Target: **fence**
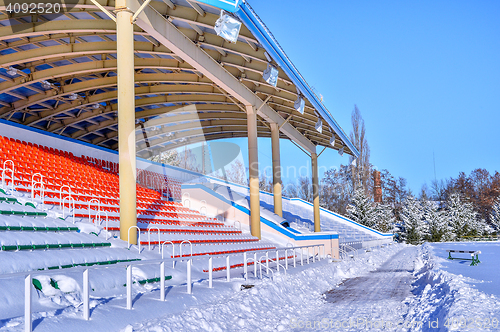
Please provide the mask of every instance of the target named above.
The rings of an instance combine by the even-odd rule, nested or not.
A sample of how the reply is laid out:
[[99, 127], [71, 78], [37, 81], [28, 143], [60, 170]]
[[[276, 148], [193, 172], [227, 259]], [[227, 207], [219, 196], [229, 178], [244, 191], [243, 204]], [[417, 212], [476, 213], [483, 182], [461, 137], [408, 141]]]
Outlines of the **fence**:
[[[132, 267], [140, 265], [152, 265], [159, 264], [160, 272], [160, 300], [165, 301], [165, 263], [171, 262], [175, 266], [175, 262], [187, 260], [186, 269], [187, 293], [191, 295], [192, 291], [191, 269], [193, 260], [209, 260], [209, 287], [213, 288], [213, 257], [226, 256], [227, 281], [230, 281], [230, 257], [240, 256], [242, 253], [235, 254], [215, 255], [207, 255], [199, 257], [186, 256], [182, 257], [152, 260], [147, 260], [117, 263], [112, 265], [102, 266], [98, 265], [89, 267], [73, 267], [70, 272], [81, 270], [83, 275], [82, 296], [83, 294], [83, 317], [86, 321], [90, 319], [90, 297], [89, 295], [90, 275], [89, 271], [101, 269], [107, 269], [122, 266], [126, 267], [126, 293], [127, 299], [126, 309], [132, 309]], [[32, 283], [33, 276], [50, 274], [54, 274], [54, 270], [43, 270], [41, 271], [33, 271], [0, 275], [0, 279], [6, 279], [23, 277], [25, 281], [24, 317], [25, 319], [25, 332], [32, 332], [32, 299], [31, 295], [33, 286]], [[294, 268], [296, 265], [296, 258], [295, 251], [300, 249], [301, 259], [301, 264], [304, 265], [303, 255], [303, 251], [307, 250], [307, 263], [309, 263], [309, 249], [313, 249], [312, 261], [315, 261], [316, 249], [314, 248], [318, 247], [318, 260], [320, 260], [320, 247], [323, 247], [323, 257], [325, 257], [325, 250], [324, 245], [315, 245], [311, 246], [289, 247], [278, 249], [274, 249], [266, 250], [266, 257], [265, 261], [267, 274], [271, 272], [274, 277], [274, 272], [270, 270], [269, 263], [274, 261], [268, 257], [270, 252], [276, 252], [276, 266], [278, 272], [281, 265], [285, 272], [288, 267], [288, 258], [287, 254], [290, 250], [294, 250]], [[247, 264], [250, 259], [246, 259], [248, 254], [254, 253], [254, 257], [259, 254], [262, 254], [263, 250], [243, 252], [245, 279], [248, 279], [248, 273]], [[285, 251], [286, 267], [279, 263], [278, 255], [279, 251]], [[263, 264], [261, 259], [254, 259], [254, 277], [257, 277], [257, 263], [262, 268]]]

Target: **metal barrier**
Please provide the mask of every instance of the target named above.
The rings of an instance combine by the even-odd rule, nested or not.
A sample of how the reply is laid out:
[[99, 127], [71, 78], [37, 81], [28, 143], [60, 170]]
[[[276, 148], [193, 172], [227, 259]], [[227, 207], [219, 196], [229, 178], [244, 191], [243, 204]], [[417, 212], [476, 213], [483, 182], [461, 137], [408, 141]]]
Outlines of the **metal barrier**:
[[[64, 220], [65, 218], [65, 207], [64, 203], [67, 199], [69, 204], [68, 207], [68, 214], [69, 216], [69, 212], [72, 211], [73, 222], [71, 223], [75, 224], [75, 201], [72, 196], [67, 196], [63, 198], [62, 205], [62, 216]], [[72, 210], [71, 207], [71, 202], [72, 204]]]
[[[98, 211], [96, 214], [96, 218], [94, 221], [95, 226], [96, 224], [96, 233], [98, 233], [98, 230], [97, 223], [100, 226], [102, 224], [101, 215], [102, 214], [104, 214], [106, 219], [105, 225], [106, 229], [105, 227], [107, 233], [106, 234], [106, 240], [108, 240], [109, 226], [109, 220], [107, 212], [103, 211]], [[96, 223], [95, 221], [97, 221], [98, 222]]]
[[[207, 214], [208, 209], [207, 208], [206, 204], [207, 204], [205, 200], [201, 200], [200, 202], [201, 206], [199, 211], [202, 216], [206, 216]], [[201, 211], [204, 209], [204, 212]]]
[[64, 185], [62, 186], [61, 187], [59, 191], [60, 195], [60, 207], [62, 210], [63, 199], [62, 194], [63, 196], [63, 191], [65, 188], [69, 188], [68, 189], [67, 193], [70, 195], [67, 195], [71, 197], [71, 187], [68, 185]]
[[[31, 190], [32, 196], [32, 202], [34, 205], [35, 201], [36, 185], [40, 185], [40, 189], [39, 187], [40, 192], [40, 196], [42, 204], [43, 206], [44, 202], [44, 196], [45, 188], [43, 180], [43, 175], [39, 173], [36, 173], [32, 175], [32, 186]], [[40, 176], [40, 180], [36, 181], [36, 176]]]
[[91, 203], [93, 202], [97, 202], [98, 209], [96, 213], [96, 218], [97, 216], [97, 215], [100, 211], [100, 201], [98, 199], [94, 198], [90, 200], [89, 199], [88, 204], [89, 222], [92, 222], [91, 215]]
[[[2, 177], [2, 188], [6, 189], [7, 191], [6, 174], [9, 170], [11, 174], [11, 187], [12, 192], [14, 191], [15, 187], [14, 188], [15, 174], [15, 165], [13, 161], [11, 160], [7, 160], [3, 162]], [[10, 163], [9, 162], [12, 164], [12, 168], [8, 169], [6, 168], [6, 164]]]
[[139, 254], [141, 253], [141, 251], [140, 230], [138, 226], [130, 226], [128, 230], [127, 237], [127, 241], [128, 245], [127, 248], [130, 249], [130, 230], [134, 228], [137, 229], [138, 233], [138, 240], [137, 238]]
[[161, 253], [161, 246], [160, 229], [157, 227], [150, 227], [152, 228], [148, 228], [148, 248], [151, 252], [151, 242], [150, 237], [151, 233], [150, 232], [155, 229], [158, 231], [158, 243], [159, 253]]
[[[132, 267], [142, 265], [154, 265], [158, 264], [160, 268], [160, 300], [165, 301], [165, 263], [181, 261], [185, 258], [181, 256], [182, 257], [151, 260], [146, 260], [118, 263], [111, 265], [98, 265], [87, 267], [77, 267], [71, 268], [71, 272], [82, 271], [83, 277], [82, 293], [83, 297], [83, 317], [86, 321], [90, 319], [90, 301], [89, 297], [90, 283], [90, 270], [108, 269], [122, 266], [126, 267], [126, 294], [127, 298], [126, 303], [126, 309], [132, 310]], [[54, 274], [55, 270], [39, 270], [35, 271], [6, 274], [0, 275], [0, 279], [7, 279], [19, 277], [23, 277], [25, 281], [25, 303], [24, 307], [25, 331], [32, 332], [32, 302], [31, 304], [32, 282], [33, 276], [40, 275]], [[192, 294], [192, 286], [191, 269], [193, 260], [209, 259], [209, 287], [213, 287], [213, 269], [212, 261], [214, 256], [210, 255], [195, 257], [197, 258], [190, 257], [187, 262], [187, 272], [186, 276], [187, 284], [187, 293]], [[246, 268], [249, 261], [254, 261], [254, 277], [257, 277], [257, 265], [259, 265], [260, 277], [262, 280], [262, 268], [264, 264], [255, 258], [258, 251], [253, 251], [255, 257], [246, 259], [246, 255], [251, 252], [244, 252], [244, 267]], [[319, 245], [286, 248], [291, 250], [325, 246], [323, 244]], [[267, 274], [271, 273], [271, 279], [274, 280], [275, 273], [266, 265]], [[228, 254], [227, 257], [241, 255], [241, 253]], [[280, 266], [282, 266], [286, 277], [286, 269], [277, 261]], [[248, 280], [248, 273], [245, 273], [245, 280]], [[133, 228], [137, 228], [137, 226], [130, 226], [129, 231]], [[281, 249], [269, 250], [272, 251], [277, 251]], [[266, 263], [269, 262], [267, 257]], [[60, 274], [61, 270], [56, 273]]]

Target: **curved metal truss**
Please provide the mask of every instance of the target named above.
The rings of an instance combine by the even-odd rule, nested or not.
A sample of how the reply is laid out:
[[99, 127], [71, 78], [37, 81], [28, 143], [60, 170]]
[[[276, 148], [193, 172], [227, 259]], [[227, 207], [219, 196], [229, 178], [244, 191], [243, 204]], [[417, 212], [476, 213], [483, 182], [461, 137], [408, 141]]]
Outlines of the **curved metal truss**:
[[[116, 24], [90, 1], [81, 0], [70, 10], [55, 19], [45, 15], [18, 14], [10, 15], [6, 12], [6, 1], [2, 0], [0, 6], [0, 117], [4, 119], [112, 149], [117, 149]], [[246, 136], [246, 118], [245, 107], [227, 92], [194, 68], [146, 32], [134, 26], [135, 53], [136, 136], [138, 155], [148, 157], [155, 151], [165, 150], [200, 141]], [[243, 26], [237, 43], [230, 43], [215, 34], [213, 27], [218, 17], [217, 9], [183, 0], [171, 1], [152, 1], [150, 5], [200, 48], [266, 103], [312, 144], [331, 147], [330, 142], [335, 133], [322, 119], [322, 133], [315, 129], [319, 116], [307, 99], [304, 115], [299, 113], [293, 107], [298, 95], [296, 87], [280, 69], [277, 87], [270, 86], [261, 77], [268, 63], [264, 50], [252, 34]], [[258, 131], [259, 137], [271, 137], [270, 125], [265, 119], [259, 117]], [[337, 135], [333, 149], [344, 148], [346, 153], [353, 154]], [[107, 10], [114, 11], [114, 1], [98, 0]], [[290, 138], [282, 133], [281, 138]], [[35, 25], [35, 21], [45, 23]]]

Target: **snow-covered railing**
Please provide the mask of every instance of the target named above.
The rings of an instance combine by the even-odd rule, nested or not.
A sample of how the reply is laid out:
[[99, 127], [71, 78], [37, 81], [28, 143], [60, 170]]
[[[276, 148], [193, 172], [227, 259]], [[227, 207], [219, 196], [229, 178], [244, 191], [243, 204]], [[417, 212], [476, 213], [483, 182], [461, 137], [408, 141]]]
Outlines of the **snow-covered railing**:
[[60, 197], [60, 209], [62, 209], [63, 201], [63, 193], [64, 189], [68, 188], [67, 194], [68, 192], [68, 196], [71, 196], [72, 192], [71, 187], [68, 185], [62, 185], [59, 191]]
[[[6, 189], [7, 191], [6, 177], [6, 173], [10, 171], [11, 177], [10, 175], [11, 181], [11, 187], [12, 192], [14, 191], [15, 171], [15, 165], [13, 161], [11, 160], [7, 160], [3, 162], [2, 177], [2, 188]], [[13, 167], [8, 169], [6, 165], [8, 165], [10, 161]]]
[[91, 215], [91, 204], [92, 202], [96, 202], [98, 208], [96, 212], [96, 217], [100, 210], [100, 201], [98, 199], [94, 198], [88, 201], [88, 208], [89, 222], [92, 222]]
[[[31, 188], [32, 199], [32, 203], [35, 204], [35, 200], [36, 188], [37, 185], [40, 185], [40, 196], [42, 204], [44, 203], [44, 198], [45, 188], [43, 180], [43, 175], [39, 173], [36, 173], [32, 175]], [[36, 179], [37, 176], [39, 176], [39, 180]]]
[[65, 201], [68, 200], [68, 217], [71, 210], [72, 212], [73, 224], [75, 224], [75, 202], [74, 198], [70, 196], [67, 196], [63, 198], [62, 203], [62, 218], [65, 219]]
[[[83, 267], [79, 266], [72, 268], [68, 272], [82, 271], [83, 277], [82, 293], [83, 297], [83, 317], [86, 321], [90, 319], [90, 271], [118, 267], [126, 267], [126, 295], [127, 299], [126, 304], [127, 309], [131, 310], [133, 305], [132, 300], [132, 270], [133, 266], [146, 265], [160, 265], [160, 300], [165, 302], [165, 263], [183, 261], [186, 257], [179, 257], [173, 258], [124, 262], [117, 263], [112, 265], [99, 265]], [[24, 311], [25, 331], [32, 332], [32, 284], [34, 276], [42, 275], [53, 274], [54, 270], [36, 270], [38, 271], [4, 274], [0, 274], [0, 279], [9, 279], [23, 277], [25, 281], [24, 285], [25, 291]], [[191, 268], [193, 260], [209, 260], [209, 287], [212, 288], [213, 284], [212, 261], [215, 256], [208, 255], [197, 257], [190, 257], [186, 265], [187, 269], [186, 280], [187, 278], [187, 293], [191, 295], [192, 291]], [[257, 251], [244, 252], [244, 258], [245, 280], [248, 280], [247, 265], [249, 260], [253, 260], [254, 264], [254, 278], [257, 275], [256, 270], [258, 264], [260, 268], [260, 275], [262, 279], [262, 262], [256, 259]], [[301, 246], [299, 247], [287, 247], [286, 250], [307, 249], [314, 246]], [[246, 254], [254, 252], [254, 259], [251, 258], [247, 259]], [[228, 254], [228, 256], [238, 256], [242, 253]], [[284, 249], [274, 249], [268, 252], [276, 251]], [[274, 272], [269, 270], [272, 274], [274, 281]], [[59, 274], [63, 273], [67, 271], [58, 271]], [[314, 245], [315, 248], [324, 245]], [[131, 226], [129, 230], [135, 227], [137, 226]], [[276, 263], [282, 266], [278, 261]]]

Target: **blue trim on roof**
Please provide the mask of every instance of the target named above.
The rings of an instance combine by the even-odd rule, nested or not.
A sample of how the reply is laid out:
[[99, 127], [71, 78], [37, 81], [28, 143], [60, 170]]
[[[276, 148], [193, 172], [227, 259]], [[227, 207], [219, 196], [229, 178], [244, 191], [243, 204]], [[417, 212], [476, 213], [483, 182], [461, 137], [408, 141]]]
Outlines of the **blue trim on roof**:
[[[284, 235], [296, 241], [311, 240], [339, 239], [339, 234], [310, 234], [304, 235], [300, 234], [296, 234], [292, 232], [286, 228], [271, 221], [261, 216], [260, 217], [260, 221], [266, 225], [270, 227]], [[198, 184], [182, 184], [181, 187], [183, 189], [200, 189], [230, 205], [236, 208], [246, 214], [250, 215], [249, 209], [225, 198], [225, 197], [214, 191], [202, 185]]]
[[229, 12], [235, 12], [237, 9], [240, 0], [195, 0], [198, 2], [213, 6], [225, 10]]
[[266, 27], [246, 1], [240, 3], [238, 10], [235, 13], [238, 17], [256, 38], [292, 81], [304, 96], [312, 103], [315, 108], [352, 152], [356, 158], [359, 157], [359, 152], [323, 104], [313, 92], [305, 80], [300, 74]]

